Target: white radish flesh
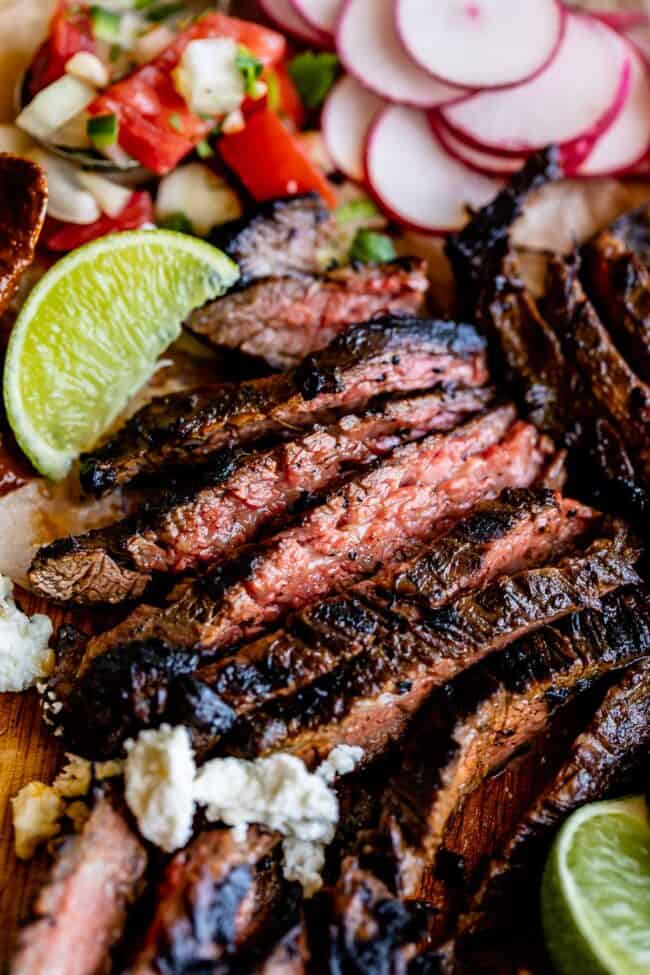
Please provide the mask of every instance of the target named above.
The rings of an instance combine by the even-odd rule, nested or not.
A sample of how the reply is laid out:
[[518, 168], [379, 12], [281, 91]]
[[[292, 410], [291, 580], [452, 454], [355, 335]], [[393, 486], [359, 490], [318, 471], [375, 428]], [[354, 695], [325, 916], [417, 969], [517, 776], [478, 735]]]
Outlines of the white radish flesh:
[[394, 17], [394, 0], [346, 0], [337, 31], [336, 40], [339, 56], [346, 69], [364, 85], [389, 101], [425, 108], [430, 108], [455, 100], [468, 94], [467, 89], [448, 85], [434, 78], [417, 65], [406, 51], [397, 33]]
[[367, 135], [374, 118], [385, 105], [384, 101], [363, 87], [352, 76], [345, 76], [337, 83], [328, 97], [322, 114], [322, 129], [329, 153], [337, 167], [349, 178], [356, 181], [363, 181], [365, 175], [364, 156]]
[[431, 112], [430, 121], [434, 134], [446, 150], [453, 158], [469, 167], [476, 172], [489, 176], [506, 176], [511, 175], [520, 169], [525, 163], [525, 156], [491, 154], [487, 151], [478, 149], [465, 143], [446, 127], [438, 112]]
[[331, 37], [334, 33], [343, 4], [342, 0], [292, 0], [294, 6], [302, 17], [314, 28]]
[[326, 46], [328, 42], [328, 36], [317, 30], [305, 18], [300, 15], [289, 0], [259, 0], [261, 8], [267, 16], [277, 27], [303, 42], [320, 47]]
[[642, 56], [633, 46], [629, 45], [631, 69], [631, 80], [628, 97], [623, 108], [613, 123], [595, 144], [585, 161], [577, 168], [577, 174], [587, 176], [615, 174], [634, 166], [643, 158], [650, 147], [650, 71]]
[[520, 83], [542, 70], [554, 56], [561, 38], [564, 24], [564, 8], [560, 0], [396, 0], [397, 27], [407, 50], [425, 70], [449, 83], [473, 88], [496, 87]]
[[565, 35], [557, 55], [547, 69], [530, 82], [506, 90], [481, 92], [464, 101], [442, 109], [445, 122], [461, 139], [482, 149], [497, 153], [524, 153], [536, 150], [548, 144], [572, 141], [593, 130], [607, 119], [611, 121], [612, 112], [622, 106], [621, 80], [628, 57], [628, 48], [623, 38], [598, 20], [582, 15], [570, 14]]
[[403, 225], [418, 231], [443, 233], [455, 230], [464, 225], [468, 216], [466, 206], [481, 207], [491, 200], [503, 183], [475, 173], [452, 158], [435, 139], [425, 113], [403, 106], [389, 106], [380, 115], [371, 129], [366, 149], [366, 171], [369, 184], [379, 203], [389, 215]]

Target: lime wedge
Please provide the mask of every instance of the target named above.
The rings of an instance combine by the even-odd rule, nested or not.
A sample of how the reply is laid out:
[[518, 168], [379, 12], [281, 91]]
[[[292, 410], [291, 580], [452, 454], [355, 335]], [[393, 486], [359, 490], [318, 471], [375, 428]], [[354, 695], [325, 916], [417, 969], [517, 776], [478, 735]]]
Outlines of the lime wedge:
[[91, 448], [124, 408], [130, 397], [153, 375], [158, 357], [180, 334], [182, 322], [193, 309], [221, 294], [238, 279], [238, 267], [217, 248], [187, 235], [161, 230], [140, 230], [104, 237], [76, 250], [54, 265], [31, 292], [11, 333], [4, 370], [4, 397], [8, 418], [20, 446], [41, 473], [53, 479], [63, 478], [80, 452]]
[[650, 820], [646, 803], [638, 797], [623, 800], [595, 803], [581, 808], [568, 819], [557, 836], [546, 867], [542, 890], [542, 916], [547, 947], [557, 971], [564, 975], [647, 975], [650, 971]]

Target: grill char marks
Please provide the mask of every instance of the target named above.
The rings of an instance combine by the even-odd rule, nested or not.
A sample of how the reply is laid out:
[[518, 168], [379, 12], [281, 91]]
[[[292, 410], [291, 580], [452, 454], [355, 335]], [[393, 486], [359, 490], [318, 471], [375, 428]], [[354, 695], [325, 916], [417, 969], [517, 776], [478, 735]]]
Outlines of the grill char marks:
[[650, 204], [647, 203], [622, 215], [611, 226], [611, 231], [646, 267], [650, 267]]
[[504, 572], [513, 572], [547, 560], [598, 522], [596, 514], [570, 501], [562, 501], [550, 491], [506, 490], [497, 501], [486, 503], [427, 549], [426, 553], [407, 564], [352, 587], [347, 593], [305, 610], [287, 623], [284, 630], [241, 648], [233, 657], [199, 668], [195, 676], [212, 687], [239, 715], [274, 696], [290, 693], [332, 671], [368, 647], [375, 636], [383, 611], [408, 619], [412, 612], [418, 615], [421, 605], [434, 610], [467, 590], [481, 587]]
[[[576, 364], [587, 379], [592, 393], [602, 409], [619, 427], [623, 436], [631, 446], [642, 452], [647, 449], [650, 413], [650, 389], [633, 371], [615, 346], [586, 295], [579, 280], [580, 261], [577, 254], [569, 259], [554, 258], [549, 264], [549, 291], [545, 302], [549, 318]], [[646, 473], [650, 468], [646, 459]]]
[[41, 890], [34, 906], [35, 919], [22, 929], [17, 950], [10, 967], [11, 975], [30, 975], [52, 971], [52, 962], [56, 962], [56, 970], [71, 975], [92, 975], [106, 968], [110, 948], [122, 933], [129, 904], [136, 898], [147, 861], [145, 850], [125, 821], [106, 798], [98, 801], [79, 835], [68, 840], [61, 849], [46, 885]]
[[[550, 843], [558, 827], [578, 807], [607, 797], [611, 789], [624, 782], [626, 774], [643, 760], [650, 745], [650, 660], [646, 658], [631, 666], [608, 691], [590, 723], [574, 742], [564, 763], [523, 816], [503, 846], [499, 856], [491, 861], [466, 913], [458, 921], [455, 941], [446, 945], [443, 954], [451, 958], [456, 951], [461, 957], [474, 938], [490, 929], [508, 927], [528, 912], [532, 903], [530, 878], [541, 870]], [[639, 646], [639, 653], [648, 653], [650, 638], [647, 621], [648, 599], [645, 593], [641, 598], [642, 610], [646, 615], [644, 624], [637, 617], [629, 626], [643, 627], [644, 644]], [[629, 596], [630, 608], [634, 610], [634, 596]]]
[[216, 229], [211, 237], [213, 244], [225, 251], [240, 267], [239, 285], [244, 286], [255, 280], [272, 276], [295, 275], [319, 271], [318, 251], [329, 239], [331, 232], [331, 216], [326, 206], [316, 193], [272, 200], [260, 205], [253, 214]]
[[[273, 537], [236, 562], [191, 582], [179, 584], [167, 609], [139, 609], [132, 639], [153, 635], [178, 646], [196, 647], [213, 652], [256, 634], [283, 615], [338, 587], [375, 572], [387, 560], [400, 560], [410, 555], [437, 529], [460, 517], [481, 499], [486, 490], [496, 493], [505, 486], [528, 486], [544, 464], [547, 446], [532, 426], [513, 421], [514, 409], [504, 405], [445, 435], [437, 435], [399, 449], [365, 473], [332, 494], [324, 504], [307, 513], [299, 524]], [[117, 642], [123, 642], [129, 621], [117, 628], [115, 641], [109, 632], [90, 642], [85, 663]]]
[[226, 741], [226, 747], [249, 757], [282, 749], [290, 751], [312, 764], [327, 755], [334, 745], [342, 742], [363, 747], [367, 762], [403, 732], [410, 718], [435, 688], [447, 682], [463, 670], [530, 631], [594, 604], [602, 596], [620, 586], [639, 581], [634, 566], [639, 554], [637, 546], [622, 529], [610, 537], [597, 539], [583, 552], [566, 556], [557, 564], [505, 576], [436, 610], [421, 607], [418, 619], [413, 609], [408, 618], [368, 609], [366, 649], [336, 671], [292, 696], [259, 708], [249, 719], [243, 721]]
[[603, 320], [628, 360], [633, 363], [641, 379], [650, 383], [650, 267], [644, 265], [634, 252], [628, 249], [620, 238], [611, 231], [606, 230], [597, 235], [583, 250], [583, 272], [587, 289]]
[[373, 397], [392, 392], [406, 393], [446, 385], [482, 386], [487, 380], [484, 342], [471, 326], [405, 317], [385, 317], [348, 329], [322, 351], [306, 358], [293, 372], [238, 384], [206, 388], [190, 393], [162, 397], [140, 410], [112, 440], [93, 454], [82, 456], [81, 477], [84, 488], [98, 495], [139, 475], [156, 473], [161, 467], [197, 461], [226, 446], [258, 440], [267, 435], [281, 436], [365, 407]]
[[239, 546], [253, 541], [260, 532], [291, 515], [294, 508], [316, 497], [356, 469], [362, 468], [402, 443], [418, 439], [433, 430], [448, 430], [485, 406], [493, 393], [487, 388], [442, 391], [378, 404], [364, 416], [349, 415], [325, 428], [320, 427], [295, 440], [256, 453], [235, 448], [222, 450], [193, 481], [191, 489], [181, 487], [164, 492], [160, 498], [143, 507], [137, 515], [113, 526], [51, 544], [38, 552], [29, 572], [33, 588], [42, 595], [61, 602], [93, 603], [102, 602], [115, 603], [142, 595], [154, 573], [178, 573], [196, 569], [208, 562], [219, 564]]
[[399, 865], [400, 889], [405, 896], [417, 897], [426, 870], [433, 865], [447, 822], [464, 797], [542, 731], [555, 708], [613, 670], [627, 666], [650, 649], [650, 629], [646, 621], [650, 610], [650, 601], [643, 590], [621, 591], [606, 597], [601, 608], [581, 612], [519, 640], [496, 657], [464, 673], [431, 699], [410, 733], [410, 746], [385, 802], [384, 823], [392, 835]]
[[294, 366], [305, 356], [323, 348], [352, 322], [363, 322], [381, 314], [418, 313], [422, 308], [428, 286], [425, 261], [404, 258], [378, 265], [346, 266], [321, 275], [264, 278], [243, 289], [238, 289], [194, 312], [186, 323], [188, 328], [213, 344], [265, 359], [271, 366], [285, 369]]
[[278, 858], [279, 836], [250, 827], [245, 842], [236, 842], [231, 829], [218, 829], [202, 832], [186, 849], [175, 856], [164, 873], [154, 917], [144, 936], [142, 946], [129, 968], [129, 975], [155, 975], [162, 971], [172, 975], [184, 975], [200, 966], [212, 970], [244, 970], [240, 955], [253, 944], [261, 953], [282, 931], [282, 919], [287, 918], [287, 927], [295, 907], [295, 892], [282, 880]]

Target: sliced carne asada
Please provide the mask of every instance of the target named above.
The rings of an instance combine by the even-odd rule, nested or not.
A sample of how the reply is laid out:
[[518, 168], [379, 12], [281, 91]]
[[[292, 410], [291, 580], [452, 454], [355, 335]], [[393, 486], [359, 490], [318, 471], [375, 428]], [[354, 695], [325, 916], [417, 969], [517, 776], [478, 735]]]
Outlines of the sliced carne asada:
[[[626, 441], [642, 455], [646, 453], [650, 428], [650, 389], [629, 366], [614, 344], [585, 293], [579, 280], [580, 258], [576, 254], [566, 259], [554, 258], [549, 263], [549, 288], [545, 303], [545, 308], [550, 322], [556, 330], [564, 346], [587, 381], [591, 392], [605, 414], [610, 416], [617, 425]], [[646, 471], [650, 469], [650, 461], [646, 458], [644, 464]]]
[[312, 193], [268, 201], [259, 205], [252, 214], [218, 228], [212, 233], [212, 242], [227, 253], [240, 267], [239, 285], [244, 286], [257, 279], [320, 271], [319, 250], [328, 243], [331, 233], [331, 214], [318, 194]]
[[455, 951], [461, 953], [474, 937], [495, 926], [500, 930], [514, 922], [528, 912], [532, 903], [530, 878], [538, 876], [554, 834], [563, 821], [578, 807], [607, 797], [613, 788], [625, 783], [625, 775], [638, 765], [647, 754], [650, 743], [650, 660], [647, 656], [650, 643], [650, 621], [647, 595], [642, 610], [644, 616], [636, 621], [637, 628], [644, 630], [643, 659], [629, 668], [608, 691], [590, 723], [575, 741], [565, 761], [513, 830], [498, 856], [491, 861], [467, 911], [462, 915], [457, 926], [455, 941], [445, 946], [447, 957]]
[[[387, 606], [393, 612], [409, 613], [409, 600], [436, 609], [469, 589], [480, 588], [504, 572], [511, 573], [544, 562], [601, 522], [596, 513], [572, 501], [565, 501], [550, 492], [508, 489], [496, 501], [487, 502], [427, 548], [425, 553], [415, 559], [350, 588], [343, 597], [308, 608], [286, 622], [284, 630], [247, 645], [225, 660], [198, 668], [195, 677], [209, 685], [239, 715], [276, 695], [290, 693], [332, 671], [364, 648], [363, 634], [345, 633], [346, 622], [353, 629], [360, 618], [357, 606]], [[334, 628], [329, 624], [331, 614], [341, 620]]]
[[352, 265], [338, 268], [321, 275], [264, 278], [243, 289], [238, 289], [194, 312], [186, 323], [188, 328], [214, 345], [236, 350], [264, 359], [273, 367], [283, 369], [294, 366], [307, 355], [325, 347], [352, 322], [367, 321], [380, 314], [415, 313], [421, 312], [428, 287], [425, 261], [417, 259], [404, 258], [377, 265]]
[[110, 527], [52, 543], [38, 552], [30, 571], [31, 584], [37, 593], [60, 602], [115, 603], [142, 595], [154, 573], [179, 573], [199, 568], [203, 563], [217, 564], [272, 525], [283, 522], [294, 511], [341, 481], [402, 443], [419, 439], [434, 430], [449, 430], [486, 406], [493, 393], [489, 388], [450, 389], [377, 404], [363, 416], [348, 415], [327, 427], [319, 427], [299, 438], [264, 450], [224, 449], [192, 479], [192, 485], [168, 490], [133, 516]]
[[621, 240], [609, 231], [603, 231], [585, 246], [582, 252], [585, 287], [607, 327], [629, 362], [633, 364], [635, 370], [643, 381], [650, 382], [650, 266], [645, 266], [632, 251], [628, 250]]
[[0, 153], [0, 314], [5, 310], [14, 294], [21, 277], [33, 261], [36, 247], [45, 216], [48, 195], [47, 184], [44, 172], [33, 162], [27, 159]]
[[523, 211], [523, 207], [529, 195], [536, 190], [561, 177], [560, 154], [556, 147], [549, 147], [531, 157], [522, 169], [513, 175], [508, 183], [488, 205], [476, 212], [463, 230], [456, 234], [450, 235], [446, 243], [445, 252], [452, 266], [458, 287], [458, 301], [466, 314], [472, 315], [484, 283], [490, 281], [499, 272], [501, 263], [509, 248], [511, 226]]
[[341, 639], [349, 639], [352, 631], [361, 642], [363, 651], [338, 669], [292, 695], [263, 706], [235, 726], [220, 748], [249, 757], [284, 749], [297, 755], [311, 765], [319, 760], [337, 743], [362, 746], [366, 762], [379, 754], [403, 733], [410, 719], [435, 688], [451, 680], [456, 674], [533, 630], [594, 604], [599, 598], [617, 587], [639, 582], [634, 566], [640, 554], [637, 544], [623, 528], [612, 536], [598, 539], [582, 553], [571, 554], [552, 565], [508, 575], [433, 611], [410, 604], [407, 617], [383, 607], [359, 606], [352, 627], [352, 615], [329, 613], [328, 623], [333, 631], [339, 625]]
[[612, 234], [621, 240], [625, 247], [634, 253], [645, 266], [650, 267], [650, 204], [646, 204], [625, 213], [614, 221], [609, 228]]
[[[237, 971], [245, 970], [239, 956], [255, 942], [260, 953], [282, 933], [281, 920], [287, 918], [285, 929], [291, 925], [297, 902], [295, 891], [282, 879], [278, 856], [279, 836], [250, 827], [244, 842], [238, 842], [233, 829], [216, 829], [202, 832], [187, 848], [176, 855], [165, 870], [153, 919], [144, 935], [142, 947], [128, 969], [130, 975], [157, 975], [162, 972], [178, 975], [201, 969], [225, 971], [238, 957]], [[273, 890], [265, 890], [268, 880]]]
[[405, 393], [450, 384], [470, 386], [482, 385], [488, 380], [484, 344], [473, 327], [448, 322], [389, 316], [349, 328], [325, 349], [309, 357], [290, 373], [162, 397], [140, 410], [112, 440], [92, 454], [82, 456], [81, 477], [83, 486], [96, 495], [133, 479], [138, 474], [152, 474], [165, 465], [179, 465], [205, 457], [226, 446], [299, 431], [319, 422], [331, 422], [336, 416], [362, 409], [374, 397], [393, 392]]
[[9, 969], [12, 975], [92, 975], [105, 969], [109, 959], [109, 950], [122, 934], [129, 905], [137, 895], [148, 860], [144, 848], [125, 820], [113, 807], [108, 799], [99, 799], [81, 833], [64, 841], [48, 881], [41, 890], [34, 906], [34, 918], [21, 931], [17, 950]]
[[307, 966], [310, 960], [310, 953], [305, 924], [300, 923], [286, 933], [264, 959], [250, 971], [250, 975], [307, 975]]
[[418, 897], [425, 871], [433, 866], [446, 825], [464, 797], [544, 729], [554, 709], [597, 679], [626, 666], [650, 650], [650, 625], [637, 622], [629, 608], [650, 612], [650, 603], [644, 590], [620, 591], [605, 598], [602, 608], [583, 611], [521, 639], [495, 657], [467, 671], [431, 699], [410, 732], [410, 743], [384, 803], [384, 826], [392, 836], [399, 868], [400, 891], [407, 897]]

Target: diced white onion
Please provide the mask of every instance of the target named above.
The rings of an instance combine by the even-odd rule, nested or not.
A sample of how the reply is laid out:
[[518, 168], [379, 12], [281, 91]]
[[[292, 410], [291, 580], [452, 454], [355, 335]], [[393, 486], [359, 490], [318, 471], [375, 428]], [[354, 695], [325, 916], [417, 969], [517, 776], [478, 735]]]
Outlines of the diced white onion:
[[87, 112], [81, 112], [52, 133], [48, 140], [51, 144], [72, 149], [87, 149], [93, 146], [88, 136], [87, 127], [89, 116]]
[[229, 113], [223, 121], [222, 130], [223, 134], [232, 134], [243, 130], [245, 126], [245, 120], [242, 112], [238, 109]]
[[132, 190], [95, 173], [79, 170], [78, 177], [81, 187], [91, 193], [104, 213], [110, 217], [116, 217], [120, 214], [131, 198]]
[[213, 227], [241, 217], [242, 209], [239, 199], [230, 186], [207, 166], [200, 163], [190, 163], [175, 170], [163, 178], [159, 185], [156, 206], [156, 212], [159, 219], [180, 213], [185, 214], [197, 235], [206, 236]]
[[137, 63], [142, 64], [149, 62], [159, 55], [174, 40], [176, 35], [170, 28], [165, 25], [159, 25], [141, 36], [135, 41], [132, 52]]
[[172, 76], [176, 89], [184, 98], [193, 112], [213, 116], [228, 113], [238, 108], [242, 103], [245, 93], [244, 79], [237, 65], [238, 44], [233, 40], [226, 38], [207, 38], [192, 41], [186, 47], [179, 63]]
[[104, 88], [109, 84], [110, 78], [108, 68], [99, 57], [89, 51], [79, 51], [66, 62], [65, 68], [66, 74], [70, 75], [95, 88]]
[[79, 180], [79, 170], [72, 164], [40, 148], [35, 148], [29, 152], [29, 157], [42, 167], [46, 174], [48, 187], [48, 213], [57, 219], [67, 222], [84, 225], [95, 222], [101, 215], [100, 207], [93, 195], [81, 187]]
[[74, 77], [66, 74], [38, 93], [35, 97], [22, 111], [16, 120], [18, 126], [39, 140], [48, 140], [54, 132], [75, 116], [82, 112], [96, 98], [96, 89]]

